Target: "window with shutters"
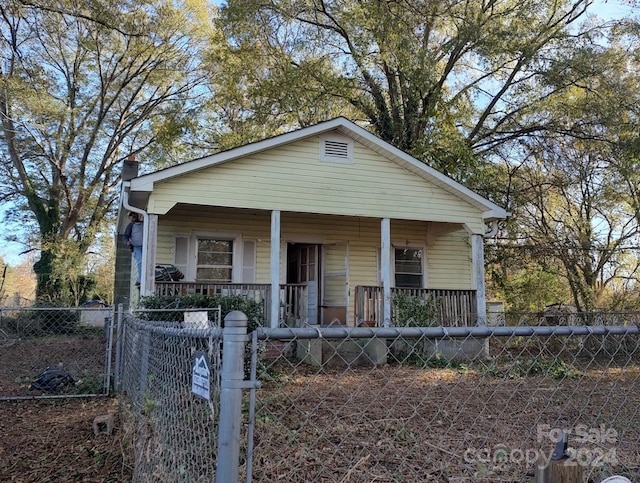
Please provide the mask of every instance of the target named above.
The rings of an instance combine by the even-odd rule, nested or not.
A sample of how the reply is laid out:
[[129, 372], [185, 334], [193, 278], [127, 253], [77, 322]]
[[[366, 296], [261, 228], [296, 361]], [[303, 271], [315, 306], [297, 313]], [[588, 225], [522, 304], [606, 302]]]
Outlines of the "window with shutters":
[[233, 240], [198, 238], [197, 243], [196, 278], [199, 282], [222, 283], [231, 283], [233, 280]]
[[325, 135], [320, 137], [320, 161], [345, 164], [351, 164], [354, 160], [354, 141], [350, 138], [344, 136], [334, 135]]
[[185, 236], [174, 236], [174, 264], [185, 276], [184, 281], [195, 281], [209, 283], [255, 283], [256, 273], [256, 241], [248, 239], [243, 240], [238, 236], [220, 237], [200, 235]]

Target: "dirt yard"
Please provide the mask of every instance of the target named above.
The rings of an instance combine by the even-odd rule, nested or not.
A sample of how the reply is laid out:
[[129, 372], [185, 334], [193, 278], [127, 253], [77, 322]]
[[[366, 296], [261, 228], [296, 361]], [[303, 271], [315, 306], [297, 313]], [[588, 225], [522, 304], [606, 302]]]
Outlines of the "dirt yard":
[[[504, 443], [514, 449], [539, 417], [558, 409], [550, 406], [542, 412], [530, 411], [528, 403], [556, 384], [552, 380], [539, 378], [507, 380], [487, 380], [448, 369], [387, 368], [376, 370], [360, 370], [347, 374], [300, 374], [271, 388], [269, 403], [257, 416], [254, 478], [258, 481], [338, 481], [365, 482], [373, 481], [494, 482], [532, 482], [531, 468], [487, 468], [483, 478], [471, 465], [460, 461], [466, 447], [477, 438]], [[116, 398], [76, 398], [64, 400], [1, 401], [0, 407], [0, 482], [128, 482], [132, 480], [131, 449], [122, 448], [123, 431], [117, 417], [113, 435], [94, 435], [92, 424], [96, 416], [119, 412]], [[565, 380], [562, 387], [556, 387], [555, 401], [565, 404], [561, 412], [594, 421], [610, 412], [610, 387], [628, 396], [625, 407], [616, 409], [613, 420], [626, 427], [625, 438], [615, 445], [626, 471], [637, 474], [639, 461], [636, 426], [638, 401], [635, 391], [639, 375], [637, 369], [623, 372], [608, 371], [605, 376], [594, 371], [589, 378]], [[511, 425], [499, 423], [492, 416], [480, 417], [488, 402], [505, 402], [502, 415]], [[439, 421], [434, 415], [446, 416], [447, 412], [459, 415], [450, 421]], [[588, 396], [588, 403], [575, 396], [580, 393]], [[389, 418], [388, 410], [393, 405], [395, 418]], [[410, 401], [421, 401], [418, 412]], [[297, 444], [291, 445], [292, 433], [298, 438]], [[393, 390], [387, 383], [393, 379], [396, 383]], [[589, 478], [589, 482], [599, 482], [602, 478]], [[469, 479], [459, 475], [475, 475]]]
[[129, 468], [123, 464], [123, 451], [121, 447], [120, 428], [116, 417], [114, 434], [95, 436], [93, 429], [94, 417], [110, 413], [117, 413], [117, 401], [113, 398], [77, 398], [64, 400], [44, 400], [0, 401], [0, 482], [36, 482], [41, 483], [54, 482], [118, 482], [131, 481]]
[[66, 394], [99, 394], [104, 391], [103, 382], [105, 370], [105, 343], [100, 332], [87, 330], [83, 333], [19, 339], [9, 344], [0, 345], [0, 396], [9, 397], [42, 395], [40, 391], [30, 391], [30, 385], [46, 368], [61, 369], [69, 373], [77, 380], [77, 384], [64, 388], [62, 392]]

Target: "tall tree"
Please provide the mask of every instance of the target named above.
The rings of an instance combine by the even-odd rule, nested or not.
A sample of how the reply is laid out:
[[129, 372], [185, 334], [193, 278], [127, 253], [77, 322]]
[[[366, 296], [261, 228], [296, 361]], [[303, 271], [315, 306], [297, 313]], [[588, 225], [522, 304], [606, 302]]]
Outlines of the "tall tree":
[[228, 55], [240, 62], [246, 57], [250, 59], [241, 78], [232, 68], [213, 81], [235, 85], [234, 92], [245, 98], [242, 120], [260, 119], [264, 115], [285, 117], [302, 102], [330, 103], [357, 113], [355, 117], [369, 124], [381, 138], [460, 179], [480, 155], [519, 137], [553, 128], [552, 121], [536, 116], [536, 106], [557, 91], [573, 84], [577, 79], [567, 74], [560, 85], [543, 82], [553, 59], [557, 58], [579, 38], [596, 34], [597, 28], [582, 29], [577, 22], [584, 17], [591, 2], [587, 0], [484, 0], [406, 0], [397, 2], [373, 0], [271, 0], [260, 2], [249, 0], [230, 0], [223, 10], [222, 24], [228, 39]]
[[610, 167], [608, 156], [600, 143], [586, 143], [582, 141], [560, 142], [556, 139], [552, 145], [539, 146], [539, 151], [535, 157], [536, 168], [521, 172], [528, 200], [521, 206], [518, 221], [521, 239], [510, 247], [527, 250], [550, 273], [556, 273], [566, 279], [571, 290], [574, 305], [581, 311], [589, 311], [601, 306], [608, 288], [618, 281], [629, 279], [637, 280], [640, 273], [640, 259], [630, 255], [637, 243], [640, 230], [634, 215], [628, 194], [620, 189], [617, 175]]
[[[640, 278], [640, 258], [637, 254], [640, 231], [638, 178], [640, 99], [640, 75], [638, 51], [639, 29], [635, 21], [625, 21], [611, 31], [605, 43], [577, 45], [570, 58], [564, 64], [558, 63], [547, 73], [547, 82], [553, 84], [568, 70], [579, 70], [581, 80], [540, 106], [537, 115], [554, 119], [557, 130], [520, 140], [519, 168], [510, 172], [510, 184], [519, 188], [510, 199], [514, 218], [507, 227], [509, 236], [502, 247], [507, 253], [525, 249], [546, 273], [566, 278], [572, 293], [573, 303], [581, 309], [590, 310], [595, 307], [630, 308], [630, 301], [637, 303]], [[515, 258], [510, 258], [510, 267], [514, 268]]]
[[37, 296], [54, 301], [62, 296], [68, 263], [81, 264], [102, 223], [113, 209], [117, 194], [121, 161], [130, 153], [143, 153], [158, 140], [158, 132], [177, 131], [182, 119], [189, 118], [189, 102], [200, 80], [197, 68], [196, 29], [203, 24], [192, 16], [194, 10], [170, 1], [157, 0], [101, 2], [98, 11], [83, 2], [60, 0], [41, 3], [10, 0], [0, 5], [0, 133], [1, 165], [0, 201], [18, 203], [35, 223], [41, 258], [33, 265], [37, 276]]

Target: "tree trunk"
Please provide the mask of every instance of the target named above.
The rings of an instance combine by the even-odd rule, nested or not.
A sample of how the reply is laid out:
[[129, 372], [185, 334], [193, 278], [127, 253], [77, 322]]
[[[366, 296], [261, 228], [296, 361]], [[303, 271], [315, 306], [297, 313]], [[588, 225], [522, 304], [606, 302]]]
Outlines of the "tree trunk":
[[49, 250], [42, 250], [41, 252], [40, 259], [34, 263], [33, 268], [36, 275], [36, 299], [51, 302], [60, 299], [60, 288], [54, 277], [52, 276], [55, 264], [55, 256], [53, 252]]

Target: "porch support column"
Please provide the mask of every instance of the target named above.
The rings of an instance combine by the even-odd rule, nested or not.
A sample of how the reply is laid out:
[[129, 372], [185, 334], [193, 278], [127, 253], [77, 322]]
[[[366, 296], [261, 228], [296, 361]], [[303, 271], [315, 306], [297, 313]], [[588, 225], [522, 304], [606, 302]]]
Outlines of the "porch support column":
[[391, 324], [391, 246], [390, 223], [390, 218], [383, 218], [381, 221], [381, 275], [383, 290], [382, 315], [383, 315], [382, 326], [388, 328]]
[[486, 325], [486, 290], [485, 283], [484, 260], [484, 237], [480, 234], [471, 234], [472, 266], [472, 274], [474, 287], [476, 291], [476, 301], [477, 325]]
[[148, 296], [155, 294], [155, 266], [157, 242], [158, 218], [158, 214], [147, 214], [145, 222], [143, 226], [143, 237], [142, 272], [140, 281], [141, 283], [141, 294]]
[[280, 302], [280, 234], [281, 220], [280, 211], [272, 211], [271, 216], [270, 261], [271, 295], [270, 318], [270, 328], [276, 328], [279, 326]]

